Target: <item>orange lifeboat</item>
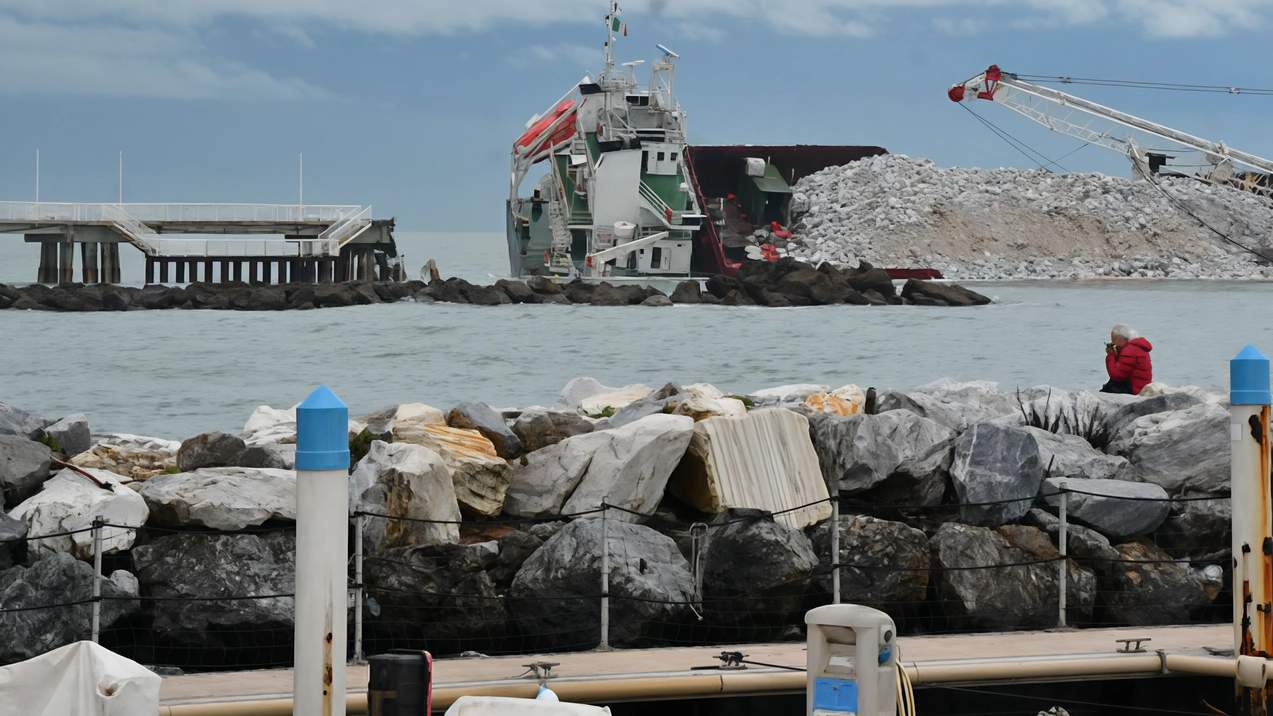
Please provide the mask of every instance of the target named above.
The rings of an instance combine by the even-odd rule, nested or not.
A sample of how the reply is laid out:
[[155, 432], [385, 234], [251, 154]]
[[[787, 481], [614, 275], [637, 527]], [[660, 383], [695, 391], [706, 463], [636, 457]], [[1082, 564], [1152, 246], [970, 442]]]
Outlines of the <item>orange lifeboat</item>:
[[[576, 103], [572, 100], [565, 100], [551, 112], [537, 121], [522, 135], [516, 140], [515, 146], [520, 154], [536, 141], [540, 135], [562, 116], [574, 112]], [[573, 137], [575, 130], [574, 121], [565, 121], [548, 139], [546, 148], [551, 148]]]

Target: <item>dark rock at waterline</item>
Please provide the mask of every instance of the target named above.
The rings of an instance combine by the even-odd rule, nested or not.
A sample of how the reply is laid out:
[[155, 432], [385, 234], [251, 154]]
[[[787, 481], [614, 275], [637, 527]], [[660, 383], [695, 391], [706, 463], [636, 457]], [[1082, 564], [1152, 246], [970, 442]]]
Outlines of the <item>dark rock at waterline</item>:
[[496, 564], [499, 547], [495, 541], [471, 544], [449, 544], [392, 548], [379, 557], [367, 562], [365, 576], [369, 595], [379, 606], [379, 614], [370, 622], [373, 630], [393, 631], [396, 637], [424, 640], [433, 649], [452, 652], [479, 646], [488, 648], [485, 641], [504, 637], [508, 615], [505, 603], [488, 573]]
[[736, 633], [734, 640], [772, 639], [780, 636], [801, 610], [803, 597], [818, 561], [809, 538], [799, 531], [775, 522], [771, 515], [759, 510], [734, 508], [722, 513], [713, 519], [704, 556], [703, 590], [705, 601], [705, 618], [712, 624]]
[[[568, 524], [544, 543], [521, 567], [510, 588], [515, 626], [538, 646], [550, 648], [595, 646], [599, 638], [599, 616], [596, 597], [600, 585], [601, 519], [578, 519]], [[610, 642], [616, 645], [635, 645], [651, 631], [681, 621], [688, 611], [686, 604], [693, 596], [693, 580], [688, 563], [672, 539], [647, 527], [613, 520], [608, 526], [607, 539], [612, 545], [609, 561], [609, 591], [613, 598], [610, 623]]]
[[45, 445], [31, 440], [24, 436], [0, 435], [0, 489], [3, 493], [0, 505], [9, 509], [38, 492], [43, 484], [48, 479], [51, 465], [51, 449]]
[[557, 283], [546, 277], [542, 276], [532, 276], [527, 278], [526, 285], [532, 289], [535, 293], [543, 295], [558, 295], [563, 293], [562, 287]]
[[24, 561], [27, 552], [25, 538], [28, 532], [27, 526], [24, 522], [11, 517], [0, 509], [0, 570], [8, 569]]
[[[51, 554], [28, 567], [13, 567], [0, 573], [0, 602], [5, 608], [0, 614], [0, 664], [25, 660], [91, 636], [92, 591], [95, 574], [91, 565], [60, 552]], [[140, 611], [138, 581], [131, 573], [120, 570], [101, 580], [101, 625], [104, 630]], [[75, 605], [53, 609], [27, 608], [45, 606], [51, 603], [70, 603]]]
[[542, 303], [545, 299], [526, 283], [509, 279], [500, 279], [495, 282], [495, 286], [503, 290], [513, 303]]
[[521, 414], [514, 422], [511, 429], [520, 440], [523, 450], [528, 453], [557, 443], [571, 436], [592, 432], [594, 428], [591, 422], [577, 413], [550, 411], [530, 411]]
[[918, 305], [921, 299], [934, 299], [947, 306], [966, 306], [983, 305], [991, 303], [991, 298], [957, 285], [940, 283], [915, 279], [908, 279], [902, 288], [901, 295], [905, 298], [909, 298]]
[[[146, 596], [158, 598], [146, 605], [156, 643], [171, 647], [180, 646], [203, 649], [259, 647], [285, 643], [290, 654], [295, 600], [290, 596], [295, 588], [295, 534], [279, 531], [260, 535], [244, 534], [184, 533], [161, 537], [131, 550], [136, 573]], [[245, 596], [261, 596], [257, 599], [234, 599]], [[253, 643], [262, 637], [271, 644]], [[193, 596], [201, 599], [180, 599]]]
[[596, 285], [577, 280], [563, 286], [563, 293], [572, 303], [579, 304], [585, 304], [591, 302], [592, 295], [596, 288]]
[[499, 456], [508, 459], [514, 459], [520, 456], [523, 450], [519, 437], [508, 426], [500, 415], [493, 408], [483, 403], [465, 402], [453, 407], [446, 417], [447, 423], [450, 427], [476, 430], [490, 440]]
[[700, 303], [702, 295], [701, 287], [698, 281], [687, 280], [678, 283], [670, 296], [671, 301], [676, 304], [689, 304]]
[[206, 467], [220, 467], [239, 466], [242, 458], [247, 450], [244, 440], [237, 436], [214, 431], [189, 438], [182, 443], [176, 457], [177, 466], [183, 473]]
[[31, 413], [0, 402], [0, 435], [11, 435], [33, 439], [38, 438], [40, 431], [52, 422], [35, 413]]
[[631, 302], [627, 291], [603, 281], [596, 285], [590, 296], [589, 304], [596, 306], [622, 306], [627, 305]]

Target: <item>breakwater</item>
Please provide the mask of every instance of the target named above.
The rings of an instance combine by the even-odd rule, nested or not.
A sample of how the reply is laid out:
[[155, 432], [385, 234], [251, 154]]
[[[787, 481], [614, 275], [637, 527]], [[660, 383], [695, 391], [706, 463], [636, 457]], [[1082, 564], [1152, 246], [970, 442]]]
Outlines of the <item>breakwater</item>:
[[21, 287], [0, 285], [0, 309], [74, 312], [191, 309], [262, 311], [297, 310], [412, 301], [420, 303], [442, 302], [492, 306], [511, 304], [582, 304], [600, 306], [699, 304], [782, 307], [826, 305], [887, 305], [968, 306], [990, 304], [989, 298], [960, 286], [910, 279], [899, 290], [884, 271], [867, 264], [843, 271], [828, 264], [817, 267], [788, 258], [775, 262], [749, 262], [734, 277], [716, 276], [707, 279], [705, 291], [698, 281], [684, 281], [669, 295], [651, 287], [577, 281], [563, 284], [536, 277], [524, 282], [502, 278], [491, 285], [477, 285], [460, 278], [399, 282], [294, 283], [271, 286], [242, 283], [193, 283], [183, 286], [150, 285], [139, 287], [93, 284], [30, 285]]
[[[351, 528], [361, 535], [362, 613], [364, 652], [419, 645], [441, 654], [472, 650], [494, 653], [592, 648], [600, 637], [600, 550], [610, 551], [611, 642], [621, 646], [730, 643], [799, 638], [802, 611], [832, 599], [832, 574], [839, 571], [842, 600], [885, 608], [908, 634], [1046, 627], [1056, 625], [1063, 569], [1070, 626], [1166, 624], [1228, 619], [1227, 414], [1215, 394], [1154, 388], [1152, 397], [1105, 396], [1040, 387], [1008, 393], [991, 384], [942, 380], [907, 391], [794, 384], [733, 396], [706, 384], [608, 388], [589, 378], [568, 384], [552, 407], [498, 411], [476, 402], [441, 410], [418, 403], [391, 406], [351, 422]], [[83, 415], [52, 421], [6, 406], [0, 410], [6, 515], [0, 521], [0, 626], [15, 637], [0, 658], [8, 662], [89, 634], [94, 549], [104, 552], [101, 641], [145, 662], [197, 669], [286, 664], [290, 659], [295, 496], [295, 411], [260, 407], [237, 434], [207, 433], [179, 442], [125, 435], [94, 435]], [[1068, 495], [1067, 559], [1058, 552], [1060, 493]], [[839, 501], [838, 552], [832, 550], [831, 501]]]

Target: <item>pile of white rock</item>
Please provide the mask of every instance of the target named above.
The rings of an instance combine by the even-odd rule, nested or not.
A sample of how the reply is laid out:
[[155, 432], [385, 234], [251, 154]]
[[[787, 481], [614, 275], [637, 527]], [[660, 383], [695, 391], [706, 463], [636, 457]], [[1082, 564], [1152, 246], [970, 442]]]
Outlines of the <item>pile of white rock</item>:
[[926, 266], [940, 269], [948, 278], [981, 279], [1133, 277], [1148, 278], [1269, 278], [1273, 269], [1255, 255], [1219, 237], [1216, 231], [1256, 251], [1267, 248], [1273, 233], [1273, 207], [1257, 195], [1185, 178], [1160, 178], [1156, 184], [1099, 174], [1074, 173], [1056, 174], [1042, 170], [945, 168], [900, 154], [881, 155], [822, 170], [796, 182], [792, 201], [794, 238], [787, 248], [792, 255], [815, 263], [826, 261], [838, 266], [856, 265], [859, 260], [890, 267]]

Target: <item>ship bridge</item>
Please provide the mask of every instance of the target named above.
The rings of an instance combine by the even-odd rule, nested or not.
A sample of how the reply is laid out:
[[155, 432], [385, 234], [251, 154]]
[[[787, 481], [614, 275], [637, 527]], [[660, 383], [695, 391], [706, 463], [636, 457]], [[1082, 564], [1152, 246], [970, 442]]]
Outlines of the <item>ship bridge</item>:
[[200, 265], [204, 270], [203, 281], [213, 281], [215, 266], [220, 265], [220, 281], [245, 280], [269, 282], [277, 265], [277, 281], [314, 281], [389, 278], [391, 259], [397, 256], [392, 237], [393, 221], [374, 221], [371, 207], [355, 206], [251, 204], [208, 204], [0, 202], [0, 234], [23, 234], [26, 241], [42, 245], [37, 281], [48, 283], [73, 281], [75, 244], [79, 245], [85, 283], [119, 283], [119, 244], [130, 244], [146, 256], [146, 283], [153, 283], [157, 268], [160, 282], [168, 281], [171, 268], [177, 281], [198, 280]]

